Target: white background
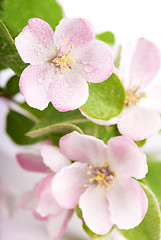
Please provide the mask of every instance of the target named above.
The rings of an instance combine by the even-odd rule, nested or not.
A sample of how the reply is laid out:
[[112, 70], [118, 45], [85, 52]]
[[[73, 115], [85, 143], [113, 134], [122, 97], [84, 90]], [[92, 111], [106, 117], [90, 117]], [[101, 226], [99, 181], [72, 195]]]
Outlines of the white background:
[[[156, 43], [161, 51], [161, 4], [160, 0], [136, 0], [132, 1], [128, 0], [60, 0], [61, 5], [63, 6], [66, 17], [78, 17], [85, 18], [92, 23], [96, 33], [100, 33], [104, 31], [111, 31], [115, 34], [117, 44], [121, 43], [123, 47], [141, 37], [143, 37]], [[8, 108], [8, 104], [0, 99], [0, 167], [0, 177], [2, 177], [8, 182], [12, 183], [17, 188], [19, 192], [30, 189], [32, 187], [32, 183], [41, 178], [41, 176], [31, 174], [24, 171], [17, 165], [14, 156], [16, 151], [21, 148], [17, 146], [4, 134], [5, 124], [5, 118], [4, 118]], [[33, 219], [30, 213], [21, 211], [19, 211], [12, 220], [1, 221], [1, 227], [4, 226], [0, 236], [0, 240], [48, 240], [49, 238], [46, 233], [43, 224]], [[75, 216], [69, 225], [67, 233], [62, 239], [65, 240], [86, 240], [88, 238], [81, 229], [81, 223]], [[161, 137], [157, 135], [147, 141], [144, 149], [149, 152], [157, 150], [159, 152], [161, 148]], [[0, 73], [0, 84], [4, 84], [6, 73]], [[161, 80], [161, 73], [160, 71], [156, 79]], [[74, 232], [73, 236], [71, 232]]]

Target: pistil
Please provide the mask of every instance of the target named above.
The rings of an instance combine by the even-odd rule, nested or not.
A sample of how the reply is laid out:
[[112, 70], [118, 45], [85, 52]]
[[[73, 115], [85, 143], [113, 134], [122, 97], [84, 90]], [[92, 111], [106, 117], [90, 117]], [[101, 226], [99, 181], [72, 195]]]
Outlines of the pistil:
[[102, 167], [94, 167], [91, 165], [88, 166], [89, 169], [86, 174], [89, 175], [89, 184], [84, 184], [84, 187], [87, 187], [92, 184], [92, 185], [96, 185], [97, 188], [101, 188], [102, 186], [106, 191], [109, 187], [110, 189], [113, 184], [114, 186], [114, 173], [109, 170], [109, 167], [107, 163], [105, 163], [100, 166]]
[[[73, 44], [70, 45], [70, 49], [69, 51], [65, 49], [66, 50], [62, 50], [60, 46], [60, 49], [56, 49], [55, 51], [56, 55], [56, 57], [50, 60], [49, 59], [49, 64], [50, 62], [51, 66], [55, 66], [55, 73], [59, 72], [59, 74], [63, 74], [63, 70], [64, 68], [68, 71], [70, 71], [72, 67], [75, 63], [76, 61], [70, 56], [72, 56], [75, 54], [70, 51], [74, 48]], [[62, 42], [62, 46], [63, 46], [67, 43], [67, 39], [64, 39]]]

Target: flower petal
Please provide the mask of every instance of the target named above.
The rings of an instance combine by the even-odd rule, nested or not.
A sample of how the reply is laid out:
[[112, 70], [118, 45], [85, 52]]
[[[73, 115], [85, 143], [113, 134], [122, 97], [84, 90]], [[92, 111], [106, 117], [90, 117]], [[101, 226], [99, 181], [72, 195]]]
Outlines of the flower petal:
[[46, 61], [50, 60], [54, 55], [55, 46], [54, 41], [54, 33], [49, 24], [42, 20], [37, 18], [33, 18], [29, 20], [29, 25], [26, 26], [23, 30], [15, 39], [15, 43], [19, 53], [22, 59], [25, 63], [29, 63], [33, 65], [37, 65], [42, 64]]
[[132, 179], [127, 179], [129, 180], [124, 180], [116, 183], [115, 185], [111, 187], [107, 196], [108, 199], [110, 204], [109, 205], [109, 209], [111, 214], [111, 218], [112, 222], [118, 226], [118, 228], [123, 229], [128, 229], [133, 228], [139, 224], [143, 219], [147, 210], [148, 206], [148, 200], [145, 193], [144, 192], [137, 181]]
[[130, 138], [123, 136], [119, 136], [113, 138], [108, 141], [109, 157], [109, 165], [112, 171], [113, 170], [118, 176], [129, 177], [134, 177], [138, 179], [144, 178], [148, 170], [148, 167], [146, 161], [146, 156], [142, 150], [142, 149], [137, 146]]
[[155, 44], [143, 38], [139, 38], [136, 43], [133, 44], [128, 46], [127, 48], [123, 49], [121, 59], [122, 57], [121, 64], [121, 70], [125, 79], [126, 80], [133, 85], [138, 85], [142, 84], [142, 86], [146, 86], [153, 80], [157, 73], [160, 67], [160, 54], [159, 50]]
[[48, 106], [48, 104], [50, 101], [48, 90], [49, 86], [50, 72], [48, 69], [41, 66], [33, 66], [29, 65], [22, 73], [20, 78], [19, 87], [20, 85], [20, 90], [26, 101], [30, 106], [42, 110]]
[[88, 183], [88, 177], [86, 173], [88, 169], [88, 168], [86, 164], [75, 162], [77, 163], [74, 163], [69, 166], [63, 168], [57, 173], [53, 179], [52, 184], [52, 190], [54, 197], [59, 204], [62, 207], [71, 209], [75, 207], [78, 203], [80, 195], [85, 191], [85, 189], [84, 184]]
[[60, 238], [64, 233], [66, 229], [67, 225], [68, 222], [73, 212], [74, 211], [70, 210], [62, 209], [62, 210], [58, 215], [54, 215], [50, 216], [50, 217], [47, 222], [46, 225], [47, 230], [51, 239], [56, 240]]
[[148, 106], [156, 111], [160, 114], [161, 114], [161, 83], [159, 82], [157, 82], [153, 84], [150, 84], [148, 88], [147, 87], [146, 92], [147, 98], [143, 99], [144, 100], [143, 104], [147, 104], [145, 105]]
[[17, 153], [16, 156], [18, 162], [21, 167], [26, 170], [36, 172], [45, 172], [45, 174], [48, 170], [48, 169], [43, 162], [43, 159], [41, 155], [40, 154], [39, 150], [30, 148], [26, 148], [22, 150], [20, 151], [22, 152]]
[[43, 161], [47, 167], [48, 166], [53, 172], [58, 172], [61, 168], [70, 164], [70, 160], [64, 156], [61, 152], [59, 148], [53, 145], [52, 146], [47, 144], [43, 144], [42, 146], [41, 144], [40, 151], [43, 158]]
[[74, 49], [73, 50], [75, 63], [73, 67], [73, 70], [80, 74], [81, 76], [89, 82], [101, 82], [109, 78], [113, 71], [113, 66], [114, 68], [113, 61], [113, 56], [112, 52], [108, 46], [108, 45], [101, 41], [97, 40], [94, 39], [94, 40]]
[[109, 204], [107, 200], [104, 195], [104, 190], [100, 188], [100, 189], [95, 188], [93, 191], [91, 188], [89, 188], [80, 196], [79, 206], [82, 210], [83, 218], [86, 224], [90, 229], [91, 230], [97, 234], [99, 234], [103, 235], [109, 232], [113, 224], [112, 223], [110, 218], [109, 205]]
[[53, 196], [51, 190], [51, 183], [53, 179], [54, 175], [55, 174], [50, 174], [41, 181], [37, 188], [36, 193], [36, 200], [37, 204], [36, 211], [43, 217], [54, 214], [58, 214], [60, 212], [62, 208], [58, 205]]
[[67, 40], [67, 44], [69, 45], [73, 44], [74, 47], [78, 46], [87, 42], [90, 41], [95, 38], [95, 34], [92, 26], [87, 20], [80, 18], [70, 18], [72, 19], [65, 18], [60, 21], [58, 26], [56, 28], [54, 38], [56, 46], [60, 46], [60, 44], [64, 41], [62, 40]]
[[50, 90], [50, 95], [51, 101], [55, 108], [60, 111], [64, 112], [65, 111], [74, 110], [78, 108], [86, 102], [88, 98], [89, 93], [88, 92], [88, 85], [86, 81], [80, 75], [76, 73], [72, 70], [69, 72], [65, 72], [65, 70], [63, 75], [57, 73], [58, 78], [55, 77], [54, 81], [51, 85]]
[[107, 145], [105, 145], [103, 141], [95, 138], [95, 137], [77, 133], [79, 132], [74, 131], [74, 132], [67, 134], [60, 139], [60, 148], [63, 153], [70, 159], [91, 164], [95, 166], [99, 166], [103, 163], [106, 162], [108, 157], [107, 152]]
[[148, 109], [142, 106], [136, 105], [137, 106], [132, 106], [124, 109], [124, 114], [122, 113], [121, 117], [118, 123], [118, 128], [121, 134], [129, 137], [133, 139], [134, 140], [142, 140], [151, 136], [156, 133], [161, 128], [161, 124], [160, 117], [158, 113], [151, 109]]
[[36, 193], [36, 189], [37, 185], [35, 185], [33, 189], [29, 191], [24, 192], [21, 196], [19, 202], [19, 207], [26, 210], [30, 210], [34, 211], [36, 203], [35, 194]]

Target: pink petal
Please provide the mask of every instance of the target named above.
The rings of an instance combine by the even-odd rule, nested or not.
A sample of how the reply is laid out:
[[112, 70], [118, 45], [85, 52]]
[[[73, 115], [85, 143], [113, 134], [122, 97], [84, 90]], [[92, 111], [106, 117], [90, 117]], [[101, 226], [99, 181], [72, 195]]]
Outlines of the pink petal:
[[112, 222], [118, 226], [118, 228], [123, 229], [128, 229], [133, 228], [139, 224], [143, 219], [147, 210], [148, 206], [148, 200], [145, 193], [144, 192], [136, 180], [130, 179], [126, 180], [123, 180], [119, 182], [116, 183], [116, 185], [112, 186], [108, 193], [107, 197], [109, 201], [109, 209], [111, 213], [111, 218]]
[[154, 78], [156, 75], [160, 67], [160, 54], [159, 50], [155, 44], [145, 39], [141, 38], [139, 39], [138, 39], [136, 43], [127, 47], [127, 49], [123, 50], [122, 55], [122, 61], [121, 65], [123, 65], [124, 69], [122, 69], [125, 74], [124, 78], [128, 78], [129, 83], [131, 82], [132, 85], [138, 85], [142, 84], [144, 86], [148, 85]]
[[108, 160], [111, 170], [115, 171], [118, 178], [119, 176], [128, 177], [134, 177], [138, 179], [144, 178], [146, 174], [148, 170], [148, 169], [146, 161], [146, 156], [142, 150], [142, 149], [137, 147], [137, 146], [130, 138], [123, 136], [119, 136], [113, 138], [108, 141], [109, 153], [109, 160]]
[[43, 162], [43, 159], [41, 155], [40, 154], [39, 150], [35, 149], [30, 149], [24, 148], [26, 149], [21, 150], [21, 152], [17, 153], [16, 156], [18, 162], [21, 167], [26, 170], [36, 172], [45, 172], [45, 174], [48, 170], [48, 169]]
[[49, 85], [49, 79], [51, 79], [50, 72], [48, 69], [41, 66], [32, 66], [30, 65], [23, 71], [21, 76], [20, 78], [19, 87], [20, 85], [20, 90], [26, 101], [30, 106], [42, 110], [47, 107], [50, 100], [48, 91]]
[[95, 38], [95, 34], [92, 26], [87, 20], [80, 18], [70, 18], [72, 19], [64, 18], [66, 19], [62, 19], [59, 24], [56, 28], [54, 37], [55, 43], [57, 47], [60, 46], [60, 45], [62, 41], [67, 39], [67, 44], [69, 45], [73, 44], [74, 47], [78, 46], [87, 42], [90, 41]]
[[83, 216], [83, 218], [86, 224], [91, 230], [97, 234], [99, 234], [103, 235], [109, 232], [113, 224], [112, 223], [110, 218], [109, 205], [108, 201], [107, 200], [104, 195], [104, 190], [100, 188], [100, 189], [95, 188], [93, 191], [91, 188], [88, 188], [81, 196], [80, 198], [79, 205], [82, 210]]
[[37, 184], [32, 190], [24, 192], [21, 196], [19, 202], [19, 207], [24, 209], [26, 210], [30, 210], [34, 211], [34, 210], [36, 206], [36, 190]]
[[153, 84], [150, 84], [148, 88], [145, 90], [147, 90], [146, 93], [147, 97], [143, 103], [147, 105], [145, 106], [148, 106], [156, 111], [160, 114], [161, 114], [161, 83], [159, 82], [157, 82]]
[[73, 212], [72, 210], [68, 210], [62, 209], [62, 211], [57, 215], [52, 215], [49, 219], [46, 225], [47, 230], [52, 240], [55, 240], [60, 239], [60, 238], [64, 233], [66, 230], [68, 222]]
[[55, 76], [54, 82], [51, 84], [50, 91], [50, 95], [51, 101], [55, 108], [60, 111], [64, 112], [65, 111], [74, 110], [78, 108], [84, 104], [87, 100], [88, 96], [88, 85], [86, 81], [80, 75], [76, 73], [72, 70], [69, 73], [65, 68], [64, 74], [60, 75], [62, 74], [57, 73]]
[[79, 132], [74, 131], [74, 132], [67, 134], [60, 139], [60, 148], [61, 150], [69, 159], [88, 163], [96, 166], [100, 166], [102, 162], [103, 163], [106, 162], [108, 158], [107, 147], [102, 140], [96, 139], [95, 137], [77, 133]]
[[41, 181], [37, 188], [36, 193], [36, 200], [37, 204], [36, 211], [43, 217], [54, 214], [59, 214], [59, 213], [61, 210], [61, 208], [57, 203], [54, 198], [51, 191], [51, 183], [53, 179], [54, 175], [55, 174], [50, 174]]
[[60, 170], [61, 168], [70, 164], [70, 160], [65, 157], [61, 152], [59, 148], [53, 145], [52, 146], [47, 144], [43, 144], [40, 149], [41, 154], [43, 158], [43, 161], [47, 167], [48, 166], [53, 172], [56, 172]]
[[50, 216], [43, 217], [38, 213], [35, 211], [33, 211], [33, 216], [37, 219], [41, 221], [45, 221], [49, 219]]
[[53, 179], [52, 184], [52, 190], [54, 197], [61, 207], [72, 209], [78, 204], [80, 195], [85, 191], [84, 183], [85, 184], [89, 182], [88, 177], [86, 173], [88, 169], [86, 164], [75, 162], [77, 163], [74, 163], [69, 166], [63, 168], [57, 173]]
[[74, 49], [73, 50], [74, 55], [73, 57], [76, 61], [73, 67], [73, 70], [80, 74], [81, 76], [89, 82], [101, 82], [109, 78], [113, 71], [113, 66], [114, 68], [113, 61], [113, 55], [110, 49], [107, 44], [98, 40], [92, 40], [92, 41]]
[[44, 64], [44, 62], [49, 60], [54, 56], [55, 52], [55, 46], [53, 36], [54, 38], [54, 33], [49, 24], [42, 20], [37, 18], [33, 18], [29, 20], [29, 25], [26, 26], [23, 30], [15, 39], [15, 43], [19, 53], [22, 59], [25, 63], [29, 63], [33, 65], [39, 65]]
[[142, 106], [136, 105], [137, 106], [133, 106], [123, 109], [124, 113], [120, 119], [118, 123], [118, 128], [121, 134], [129, 137], [133, 139], [134, 140], [142, 140], [149, 137], [158, 132], [161, 127], [160, 117], [158, 113], [151, 109], [148, 109]]

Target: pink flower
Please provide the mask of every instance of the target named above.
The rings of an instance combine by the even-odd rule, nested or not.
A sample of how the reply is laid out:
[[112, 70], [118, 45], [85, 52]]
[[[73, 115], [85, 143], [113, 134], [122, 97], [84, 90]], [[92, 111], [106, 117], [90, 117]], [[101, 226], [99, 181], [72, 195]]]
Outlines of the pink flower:
[[83, 217], [86, 224], [93, 232], [103, 235], [107, 233], [115, 223], [120, 229], [126, 229], [133, 228], [141, 222], [147, 210], [148, 204], [147, 197], [137, 181], [131, 178], [132, 177], [139, 179], [143, 178], [147, 172], [146, 158], [143, 152], [130, 138], [121, 136], [113, 138], [108, 142], [108, 146], [101, 140], [95, 138], [95, 137], [72, 132], [64, 136], [60, 139], [60, 148], [67, 158], [78, 161], [61, 169], [54, 177], [52, 183], [52, 191], [55, 199], [61, 206], [68, 209], [72, 209], [78, 204], [82, 211]]
[[[19, 205], [24, 209], [31, 210], [36, 218], [40, 220], [46, 220], [47, 223], [46, 226], [49, 234], [53, 240], [59, 239], [63, 235], [66, 229], [67, 224], [71, 216], [73, 211], [65, 209], [59, 206], [52, 194], [51, 189], [51, 183], [56, 171], [60, 170], [62, 166], [67, 166], [70, 162], [60, 151], [58, 147], [53, 146], [50, 142], [46, 142], [41, 145], [40, 151], [33, 149], [25, 149], [21, 152], [16, 155], [18, 162], [23, 169], [31, 171], [38, 172], [50, 173], [38, 184], [31, 190], [24, 193], [21, 197]], [[53, 159], [58, 162], [56, 167], [54, 162], [53, 164]]]
[[140, 37], [134, 44], [130, 45], [122, 50], [120, 66], [117, 72], [124, 85], [126, 91], [126, 95], [125, 106], [123, 110], [120, 115], [107, 121], [103, 121], [89, 117], [81, 110], [83, 115], [87, 117], [98, 124], [106, 125], [117, 124], [119, 130], [121, 134], [129, 137], [135, 140], [141, 140], [147, 138], [156, 133], [157, 133], [161, 126], [160, 116], [161, 112], [161, 84], [153, 82], [154, 79], [160, 67], [160, 53], [158, 49], [155, 44]]
[[50, 26], [44, 21], [37, 18], [29, 19], [29, 23], [15, 39], [15, 43], [19, 53], [25, 63], [31, 63], [23, 72], [20, 79], [20, 90], [26, 101], [30, 106], [42, 110], [47, 107], [49, 102], [51, 101], [55, 108], [61, 111], [73, 110], [79, 107], [85, 103], [88, 97], [88, 86], [87, 82], [100, 82], [105, 80], [113, 73], [113, 56], [107, 44], [94, 39], [95, 37], [94, 31], [91, 25], [87, 20], [74, 18], [61, 20], [54, 33]]

